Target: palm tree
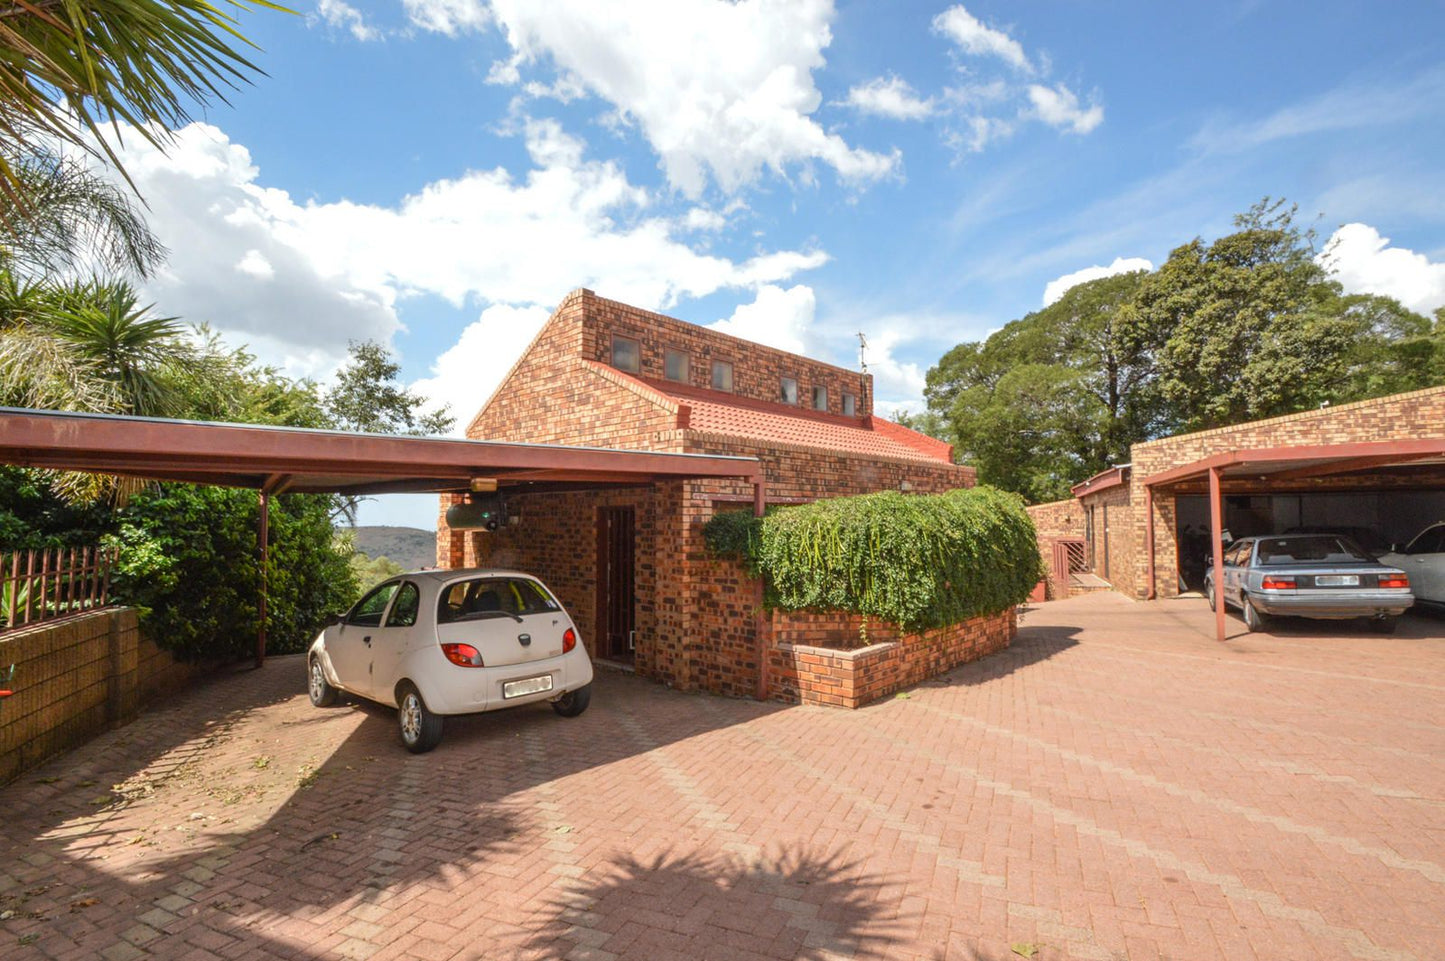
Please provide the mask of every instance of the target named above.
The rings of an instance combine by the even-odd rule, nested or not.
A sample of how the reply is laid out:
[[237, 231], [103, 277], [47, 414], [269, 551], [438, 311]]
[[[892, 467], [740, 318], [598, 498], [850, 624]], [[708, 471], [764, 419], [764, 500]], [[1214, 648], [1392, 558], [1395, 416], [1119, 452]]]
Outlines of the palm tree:
[[[123, 122], [148, 141], [163, 147], [172, 130], [190, 121], [189, 105], [208, 106], [260, 70], [240, 52], [254, 45], [238, 32], [235, 18], [204, 0], [0, 0], [0, 142], [30, 149], [54, 139], [112, 162], [124, 174], [104, 129]], [[24, 202], [11, 158], [0, 156], [0, 191], [14, 203]], [[266, 0], [228, 0], [234, 8], [286, 9]]]
[[126, 273], [145, 277], [163, 262], [166, 252], [126, 191], [75, 158], [41, 150], [21, 152], [0, 148], [0, 161], [7, 162], [15, 179], [12, 192], [0, 192], [0, 263], [23, 275], [34, 276], [61, 273]]

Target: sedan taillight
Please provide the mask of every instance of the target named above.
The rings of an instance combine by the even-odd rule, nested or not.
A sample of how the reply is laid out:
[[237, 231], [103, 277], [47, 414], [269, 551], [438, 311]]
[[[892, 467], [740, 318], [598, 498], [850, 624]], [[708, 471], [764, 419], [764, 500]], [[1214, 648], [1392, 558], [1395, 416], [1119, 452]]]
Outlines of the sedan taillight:
[[1291, 590], [1296, 589], [1297, 585], [1296, 581], [1292, 578], [1265, 576], [1261, 585], [1262, 589], [1269, 590]]
[[572, 628], [568, 628], [564, 633], [563, 638], [563, 654], [567, 653], [571, 651], [575, 648], [577, 641], [576, 633]]
[[468, 644], [454, 643], [441, 644], [443, 653], [451, 663], [463, 667], [485, 667], [481, 653], [474, 647]]
[[1377, 585], [1381, 588], [1409, 589], [1410, 585], [1408, 576], [1402, 573], [1394, 574], [1381, 575]]

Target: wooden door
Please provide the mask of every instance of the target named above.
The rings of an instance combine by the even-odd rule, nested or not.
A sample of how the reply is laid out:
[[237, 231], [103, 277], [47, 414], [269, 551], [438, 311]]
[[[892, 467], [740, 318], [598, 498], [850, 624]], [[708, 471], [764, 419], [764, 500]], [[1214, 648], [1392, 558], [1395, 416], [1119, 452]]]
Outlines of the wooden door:
[[633, 507], [608, 507], [599, 509], [597, 563], [597, 656], [613, 660], [631, 660], [633, 653], [633, 634], [635, 627], [635, 512]]

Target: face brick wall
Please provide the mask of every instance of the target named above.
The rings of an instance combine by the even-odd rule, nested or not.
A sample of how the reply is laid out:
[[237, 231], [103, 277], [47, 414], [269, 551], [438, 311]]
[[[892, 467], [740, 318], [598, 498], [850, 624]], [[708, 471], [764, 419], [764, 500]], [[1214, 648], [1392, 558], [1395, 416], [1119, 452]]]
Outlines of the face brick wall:
[[[1133, 543], [1138, 545], [1127, 592], [1137, 597], [1145, 597], [1148, 589], [1143, 478], [1217, 453], [1239, 449], [1384, 441], [1394, 439], [1445, 438], [1445, 386], [1413, 392], [1137, 444], [1132, 447], [1131, 523]], [[1173, 494], [1162, 492], [1154, 498], [1156, 590], [1159, 597], [1176, 596], [1178, 576]], [[1300, 489], [1327, 490], [1347, 489], [1346, 483], [1339, 480], [1300, 484]]]
[[[733, 360], [736, 394], [775, 402], [778, 375], [796, 376], [806, 410], [814, 382], [827, 385], [830, 412], [840, 413], [843, 390], [858, 394], [859, 427], [867, 426], [871, 407], [866, 376], [721, 335], [579, 291], [567, 297], [501, 388], [468, 427], [468, 436], [487, 439], [758, 457], [762, 463], [769, 503], [798, 503], [829, 497], [901, 488], [924, 493], [974, 485], [974, 469], [927, 456], [887, 458], [689, 430], [676, 402], [638, 378], [660, 379], [666, 347], [690, 352], [694, 386], [707, 387], [711, 357]], [[539, 575], [556, 592], [573, 617], [591, 654], [597, 654], [597, 514], [603, 506], [633, 506], [636, 512], [636, 671], [679, 688], [755, 697], [770, 631], [761, 610], [761, 585], [707, 554], [701, 529], [716, 509], [752, 509], [753, 487], [744, 481], [699, 480], [662, 483], [644, 490], [510, 495], [508, 512], [521, 515], [520, 525], [493, 533], [450, 532], [444, 524], [446, 497], [438, 524], [438, 563], [445, 567], [478, 566], [516, 567]], [[643, 368], [635, 377], [608, 367], [613, 331], [637, 340]]]
[[712, 360], [728, 361], [733, 364], [734, 395], [772, 402], [780, 400], [780, 379], [787, 376], [798, 381], [799, 408], [812, 409], [812, 386], [827, 387], [827, 411], [842, 415], [842, 393], [852, 393], [857, 399], [856, 417], [872, 414], [871, 378], [866, 375], [765, 346], [744, 341], [688, 323], [606, 299], [584, 290], [571, 295], [586, 307], [581, 357], [611, 365], [612, 335], [617, 334], [631, 339], [640, 345], [641, 369], [637, 376], [663, 381], [665, 351], [669, 348], [686, 352], [690, 358], [690, 385], [710, 388]]
[[1026, 509], [1035, 526], [1041, 558], [1048, 573], [1048, 599], [1059, 599], [1069, 596], [1069, 586], [1067, 571], [1056, 571], [1054, 567], [1054, 544], [1061, 539], [1080, 539], [1085, 537], [1085, 515], [1078, 499], [1070, 499], [1030, 506]]

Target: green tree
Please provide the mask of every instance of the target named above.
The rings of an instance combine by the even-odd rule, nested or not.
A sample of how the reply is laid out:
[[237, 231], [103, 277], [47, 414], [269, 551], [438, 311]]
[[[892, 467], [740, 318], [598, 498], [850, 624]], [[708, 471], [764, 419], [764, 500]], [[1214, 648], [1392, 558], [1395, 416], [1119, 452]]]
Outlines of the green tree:
[[424, 399], [397, 384], [400, 367], [384, 346], [372, 341], [354, 342], [350, 343], [350, 360], [338, 373], [336, 385], [325, 393], [324, 407], [337, 427], [367, 433], [423, 436], [444, 434], [451, 429], [454, 419], [445, 408], [423, 413]]
[[976, 466], [981, 481], [1023, 493], [1031, 501], [1066, 497], [1069, 485], [1117, 461], [1159, 418], [1148, 361], [1133, 350], [1121, 333], [1120, 314], [1144, 280], [1142, 271], [1099, 279], [1075, 286], [1053, 304], [1009, 324], [983, 342], [963, 343], [948, 352], [928, 374], [925, 394], [931, 414], [941, 419], [963, 462]]
[[1303, 409], [1327, 399], [1346, 374], [1348, 356], [1358, 337], [1360, 325], [1342, 310], [1341, 287], [1317, 260], [1312, 231], [1302, 230], [1294, 223], [1295, 207], [1267, 198], [1234, 219], [1238, 230], [1207, 245], [1198, 238], [1174, 250], [1165, 264], [1145, 281], [1122, 316], [1127, 344], [1134, 353], [1152, 360], [1168, 429], [1189, 431], [1221, 426]]

